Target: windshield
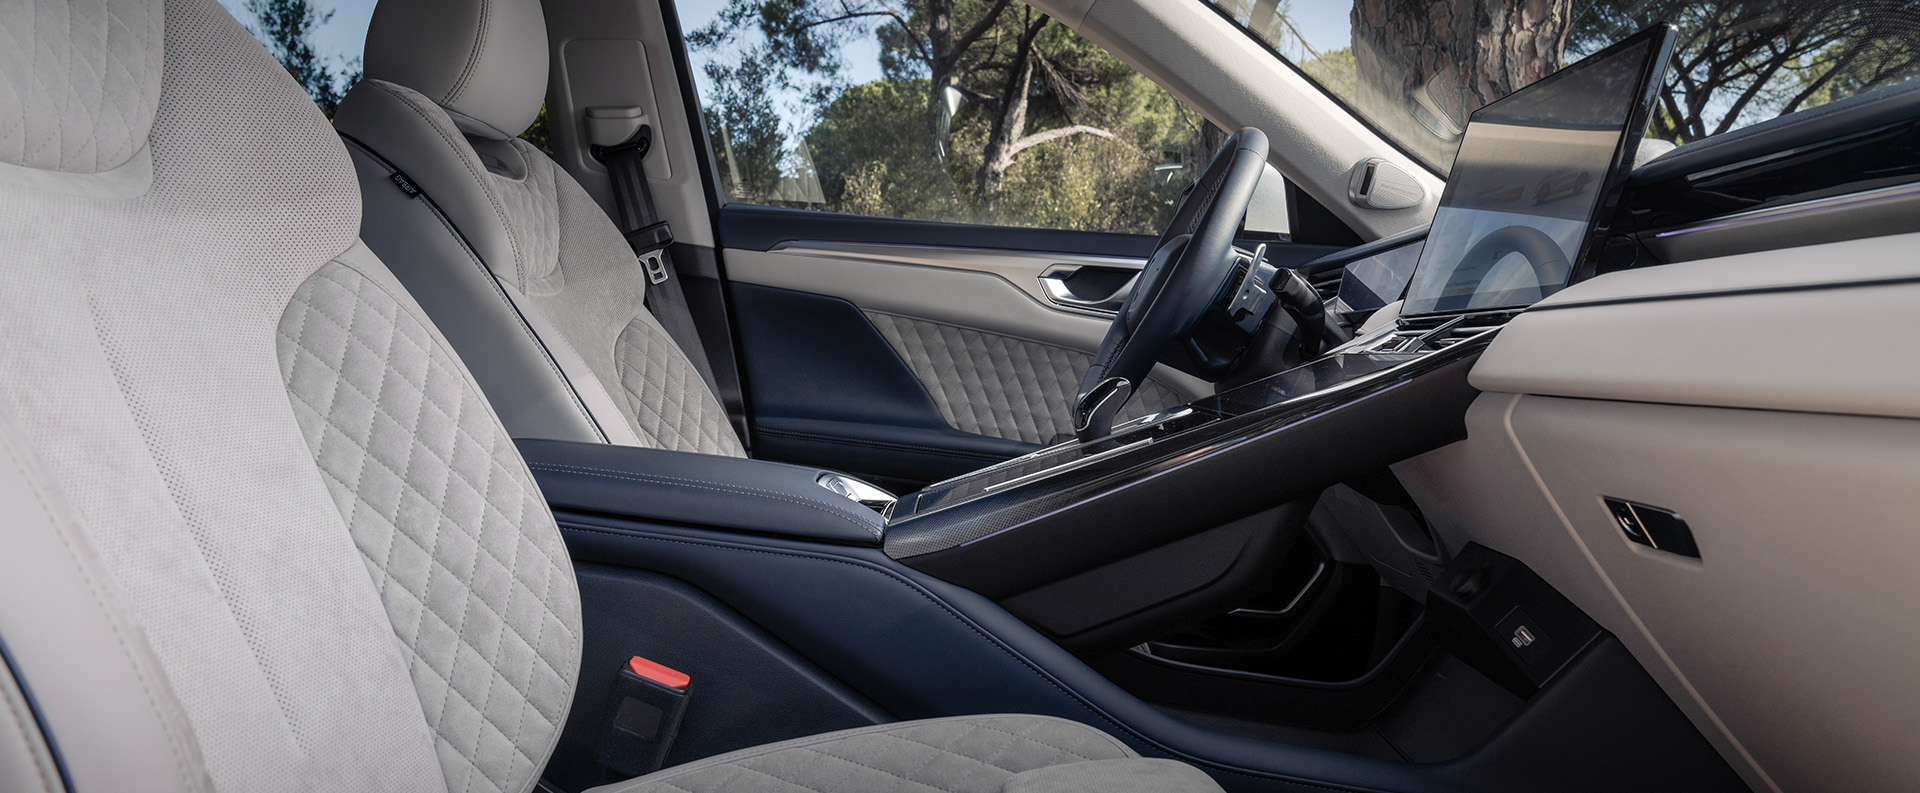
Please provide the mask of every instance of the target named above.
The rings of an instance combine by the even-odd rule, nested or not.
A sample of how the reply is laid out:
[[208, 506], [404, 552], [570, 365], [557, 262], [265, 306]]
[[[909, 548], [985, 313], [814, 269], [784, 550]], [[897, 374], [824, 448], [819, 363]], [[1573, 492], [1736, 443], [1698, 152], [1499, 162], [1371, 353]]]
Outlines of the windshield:
[[1450, 173], [1468, 117], [1473, 111], [1656, 22], [1673, 22], [1680, 30], [1673, 67], [1660, 92], [1648, 135], [1681, 144], [1833, 101], [1920, 73], [1920, 0], [1510, 0], [1479, 3], [1451, 0], [1429, 3], [1383, 2], [1376, 0], [1198, 0], [1208, 4], [1293, 65], [1399, 147], [1442, 176]]

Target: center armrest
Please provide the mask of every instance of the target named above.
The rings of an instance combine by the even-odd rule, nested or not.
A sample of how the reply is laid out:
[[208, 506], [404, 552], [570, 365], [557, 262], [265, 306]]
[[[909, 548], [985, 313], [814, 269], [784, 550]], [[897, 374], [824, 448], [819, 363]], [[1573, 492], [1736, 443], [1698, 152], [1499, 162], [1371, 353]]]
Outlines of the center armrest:
[[758, 534], [766, 534], [837, 543], [876, 546], [881, 543], [886, 523], [881, 514], [819, 483], [823, 469], [748, 459], [594, 443], [523, 439], [515, 441], [551, 507], [556, 509]]

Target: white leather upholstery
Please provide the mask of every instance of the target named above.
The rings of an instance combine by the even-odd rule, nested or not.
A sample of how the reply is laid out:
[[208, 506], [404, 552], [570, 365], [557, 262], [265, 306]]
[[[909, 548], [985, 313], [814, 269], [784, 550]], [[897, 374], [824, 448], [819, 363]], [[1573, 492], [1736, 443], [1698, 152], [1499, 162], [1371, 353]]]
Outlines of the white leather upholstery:
[[37, 727], [35, 715], [13, 676], [5, 666], [0, 665], [0, 789], [22, 793], [62, 793], [65, 787], [54, 759]]
[[503, 141], [519, 135], [534, 121], [547, 88], [548, 55], [546, 25], [538, 3], [521, 0], [408, 0], [378, 3], [369, 28], [364, 57], [365, 77], [405, 85], [426, 94], [433, 102], [445, 108], [464, 133]]
[[[431, 255], [387, 256], [395, 274], [417, 295], [452, 341], [478, 369], [477, 378], [497, 401], [515, 405], [503, 415], [514, 436], [601, 441], [738, 457], [746, 454], [722, 406], [683, 352], [645, 309], [646, 278], [633, 254], [604, 212], [567, 173], [527, 142], [468, 135], [454, 110], [436, 103], [431, 90], [370, 78], [352, 90], [335, 115], [336, 128], [355, 144], [366, 191], [388, 200], [397, 188], [387, 180], [396, 170], [417, 186], [453, 229], [428, 222], [417, 213], [386, 212], [366, 215], [362, 233], [377, 254], [417, 248], [420, 235], [454, 235], [465, 245], [440, 245]], [[419, 37], [428, 19], [381, 6], [369, 34], [369, 64], [377, 48]], [[513, 306], [518, 328], [537, 337], [541, 366], [533, 365], [524, 343], [501, 334], [493, 305], [493, 286], [475, 282], [488, 276], [471, 267], [460, 247], [469, 248], [498, 282], [499, 297]], [[531, 0], [467, 0], [474, 6], [537, 5]], [[473, 315], [485, 310], [497, 325], [485, 328]], [[582, 416], [598, 437], [578, 437]], [[425, 48], [404, 57], [424, 58], [440, 50]], [[520, 98], [537, 110], [538, 92]], [[559, 378], [529, 375], [541, 369], [562, 374]], [[466, 301], [448, 300], [442, 293], [460, 293]], [[486, 13], [513, 16], [497, 8]]]
[[159, 98], [162, 54], [162, 14], [157, 4], [120, 3], [109, 0], [12, 0], [0, 4], [0, 163], [69, 173], [95, 173], [119, 167], [145, 147]]

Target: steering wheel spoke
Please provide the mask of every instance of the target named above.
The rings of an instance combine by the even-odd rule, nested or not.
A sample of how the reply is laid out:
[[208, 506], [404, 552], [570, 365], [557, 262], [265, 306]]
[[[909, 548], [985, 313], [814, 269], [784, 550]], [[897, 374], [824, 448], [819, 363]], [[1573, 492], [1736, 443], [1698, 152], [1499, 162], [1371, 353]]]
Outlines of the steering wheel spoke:
[[[1197, 323], [1230, 287], [1240, 287], [1236, 294], [1244, 294], [1244, 285], [1230, 284], [1236, 272], [1236, 254], [1233, 244], [1267, 160], [1268, 138], [1259, 129], [1243, 128], [1228, 139], [1183, 199], [1123, 306], [1119, 309], [1088, 372], [1084, 375], [1076, 404], [1085, 404], [1091, 395], [1112, 416], [1169, 350], [1182, 341], [1193, 347], [1180, 355], [1209, 357], [1190, 337]], [[1116, 377], [1129, 385], [1126, 394], [1095, 393]], [[1259, 315], [1252, 305], [1243, 305], [1236, 295], [1234, 304]], [[1260, 278], [1258, 272], [1249, 272], [1248, 279]], [[1258, 259], [1251, 269], [1259, 270]]]

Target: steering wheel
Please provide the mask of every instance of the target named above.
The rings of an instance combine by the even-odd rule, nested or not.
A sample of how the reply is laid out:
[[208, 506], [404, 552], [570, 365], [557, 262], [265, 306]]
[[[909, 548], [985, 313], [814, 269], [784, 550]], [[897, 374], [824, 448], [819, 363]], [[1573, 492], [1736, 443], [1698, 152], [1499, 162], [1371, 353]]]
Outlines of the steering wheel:
[[1248, 126], [1231, 135], [1184, 198], [1114, 320], [1082, 382], [1074, 410], [1075, 431], [1084, 441], [1106, 435], [1112, 419], [1170, 346], [1188, 336], [1199, 319], [1219, 299], [1234, 274], [1233, 239], [1242, 222], [1268, 156], [1268, 138], [1262, 131]]

